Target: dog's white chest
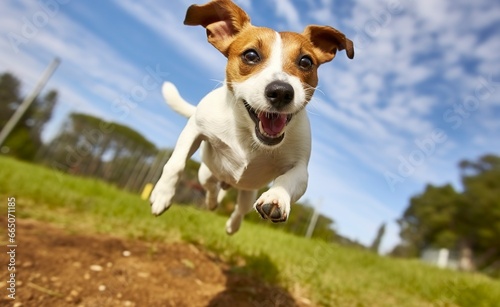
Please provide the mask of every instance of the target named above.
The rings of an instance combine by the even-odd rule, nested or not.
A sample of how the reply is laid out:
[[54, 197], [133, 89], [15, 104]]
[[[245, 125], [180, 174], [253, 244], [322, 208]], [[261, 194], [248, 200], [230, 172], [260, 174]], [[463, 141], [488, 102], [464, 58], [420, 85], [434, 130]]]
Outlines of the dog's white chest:
[[271, 155], [256, 154], [239, 151], [222, 144], [217, 144], [205, 143], [203, 146], [203, 161], [218, 179], [237, 188], [251, 190], [260, 188], [266, 185], [280, 175], [284, 173], [294, 165], [290, 161], [280, 160]]

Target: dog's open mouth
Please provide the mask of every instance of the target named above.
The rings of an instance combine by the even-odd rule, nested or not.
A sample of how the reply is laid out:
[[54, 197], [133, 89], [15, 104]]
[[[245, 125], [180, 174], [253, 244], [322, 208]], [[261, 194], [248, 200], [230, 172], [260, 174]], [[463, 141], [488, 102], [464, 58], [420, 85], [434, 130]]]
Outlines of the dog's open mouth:
[[284, 131], [286, 126], [292, 118], [292, 114], [281, 113], [267, 112], [258, 112], [254, 109], [244, 100], [244, 105], [255, 124], [255, 131], [258, 139], [266, 145], [271, 146], [279, 144], [284, 138]]

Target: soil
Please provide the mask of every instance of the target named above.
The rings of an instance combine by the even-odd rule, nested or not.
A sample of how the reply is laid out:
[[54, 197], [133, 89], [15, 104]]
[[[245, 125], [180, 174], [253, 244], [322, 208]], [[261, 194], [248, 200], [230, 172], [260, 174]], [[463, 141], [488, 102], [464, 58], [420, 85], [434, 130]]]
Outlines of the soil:
[[[16, 288], [15, 301], [8, 297], [7, 282], [10, 279], [6, 264], [10, 261], [5, 257], [6, 242], [2, 242], [0, 281], [0, 306], [147, 306], [252, 306], [312, 306], [307, 299], [294, 297], [281, 287], [264, 282], [256, 276], [252, 276], [220, 260], [215, 253], [207, 251], [201, 247], [185, 243], [157, 243], [126, 239], [104, 235], [88, 234], [76, 234], [50, 224], [28, 220], [16, 220], [16, 238], [18, 243], [15, 260], [16, 270]], [[6, 225], [6, 219], [0, 219], [2, 225]]]

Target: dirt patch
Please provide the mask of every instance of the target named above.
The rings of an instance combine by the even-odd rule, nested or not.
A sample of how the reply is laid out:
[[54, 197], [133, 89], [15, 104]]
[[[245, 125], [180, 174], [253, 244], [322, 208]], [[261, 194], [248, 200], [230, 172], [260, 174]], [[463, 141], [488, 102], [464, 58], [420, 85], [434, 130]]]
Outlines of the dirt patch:
[[[72, 234], [65, 230], [42, 222], [17, 220], [16, 279], [16, 298], [14, 302], [7, 297], [7, 279], [6, 260], [2, 260], [2, 269], [0, 273], [1, 305], [8, 303], [19, 306], [187, 306], [310, 306], [306, 299], [295, 299], [281, 287], [268, 284], [221, 261], [214, 253], [208, 252], [194, 245], [181, 243], [164, 244], [130, 240], [102, 235], [92, 235]], [[2, 226], [6, 224], [5, 219], [0, 219]], [[1, 259], [7, 259], [3, 251]]]

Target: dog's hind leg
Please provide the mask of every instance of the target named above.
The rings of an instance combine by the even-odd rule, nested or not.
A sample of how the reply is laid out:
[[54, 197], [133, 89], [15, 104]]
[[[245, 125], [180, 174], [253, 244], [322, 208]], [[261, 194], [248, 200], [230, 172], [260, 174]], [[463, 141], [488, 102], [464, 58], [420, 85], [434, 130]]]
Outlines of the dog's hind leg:
[[233, 234], [239, 230], [242, 221], [245, 214], [249, 212], [253, 208], [253, 204], [256, 198], [257, 192], [256, 190], [247, 191], [243, 190], [238, 191], [237, 203], [235, 209], [226, 223], [226, 230], [227, 234]]
[[198, 177], [199, 181], [206, 191], [205, 204], [209, 210], [215, 210], [218, 205], [218, 194], [220, 189], [218, 180], [204, 163], [202, 163], [198, 172]]

